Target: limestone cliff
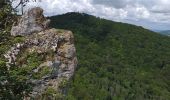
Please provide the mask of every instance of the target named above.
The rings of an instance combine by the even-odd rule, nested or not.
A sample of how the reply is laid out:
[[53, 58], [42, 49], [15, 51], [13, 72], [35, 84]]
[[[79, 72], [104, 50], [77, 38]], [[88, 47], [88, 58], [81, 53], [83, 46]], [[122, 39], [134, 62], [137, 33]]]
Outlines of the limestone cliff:
[[[41, 100], [44, 94], [48, 95], [48, 91], [53, 91], [48, 98], [52, 99], [50, 100], [55, 100], [56, 98], [60, 98], [61, 95], [63, 91], [63, 89], [62, 89], [67, 81], [73, 76], [75, 69], [77, 65], [76, 50], [74, 44], [74, 40], [73, 33], [70, 31], [57, 29], [51, 28], [53, 29], [49, 29], [41, 27], [43, 25], [47, 25], [46, 21], [47, 22], [49, 22], [46, 18], [42, 17], [42, 9], [40, 8], [33, 8], [23, 15], [19, 21], [18, 25], [13, 26], [12, 30], [11, 31], [11, 35], [17, 36], [18, 35], [24, 36], [24, 42], [16, 44], [14, 44], [14, 46], [4, 55], [8, 61], [7, 65], [9, 68], [13, 67], [9, 65], [14, 64], [20, 67], [24, 67], [29, 68], [30, 72], [29, 76], [29, 80], [33, 85], [33, 91], [30, 93], [28, 97], [25, 97], [25, 99], [30, 99], [32, 98]], [[41, 24], [34, 21], [38, 19], [41, 19]], [[26, 26], [28, 25], [27, 21], [32, 26]], [[22, 28], [22, 24], [26, 25]], [[31, 19], [29, 19], [30, 17], [31, 15]], [[26, 22], [27, 24], [24, 23]]]

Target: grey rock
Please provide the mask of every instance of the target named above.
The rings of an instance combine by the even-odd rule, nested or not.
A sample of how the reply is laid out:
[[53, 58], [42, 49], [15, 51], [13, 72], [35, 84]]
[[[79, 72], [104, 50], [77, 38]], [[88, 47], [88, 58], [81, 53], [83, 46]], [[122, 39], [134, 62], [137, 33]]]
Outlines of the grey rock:
[[61, 62], [57, 60], [55, 60], [53, 64], [53, 68], [54, 67], [56, 68], [60, 66]]
[[43, 13], [43, 9], [39, 8], [41, 7], [35, 7], [37, 8], [33, 8], [24, 13], [24, 14], [21, 18], [16, 26], [14, 24], [11, 30], [11, 35], [15, 36], [19, 35], [24, 36], [35, 32], [39, 32], [45, 30], [48, 26], [50, 22], [50, 20], [48, 20], [44, 17]]
[[[60, 84], [63, 81], [69, 81], [73, 75], [78, 63], [76, 55], [76, 51], [74, 43], [74, 37], [72, 32], [70, 31], [54, 29], [55, 28], [49, 29], [45, 29], [48, 27], [49, 21], [45, 19], [41, 12], [43, 12], [41, 8], [33, 8], [24, 14], [20, 20], [17, 26], [13, 26], [12, 31], [11, 29], [11, 34], [15, 36], [17, 35], [21, 35], [25, 36], [25, 41], [22, 43], [14, 45], [4, 56], [8, 60], [7, 64], [10, 68], [10, 64], [15, 62], [18, 56], [17, 55], [21, 53], [21, 51], [25, 53], [26, 54], [33, 53], [35, 52], [40, 54], [44, 54], [45, 58], [42, 63], [32, 70], [29, 76], [31, 79], [28, 81], [34, 84], [33, 90], [29, 96], [35, 98], [37, 98], [37, 96], [41, 96], [46, 90], [48, 87], [52, 87], [55, 91], [61, 91]], [[49, 69], [49, 73], [47, 70], [47, 74], [45, 70], [45, 76], [43, 73], [43, 76], [35, 80], [35, 79], [32, 78], [32, 73], [38, 74], [44, 67], [48, 67], [46, 68]], [[40, 18], [41, 22], [37, 24], [36, 20], [38, 19], [36, 18]], [[19, 66], [21, 66], [21, 67], [25, 66], [24, 64]], [[34, 32], [38, 32], [39, 33], [34, 33]], [[45, 55], [48, 54], [50, 55]]]
[[47, 67], [52, 67], [53, 64], [52, 61], [47, 61], [43, 63], [38, 67], [49, 66]]

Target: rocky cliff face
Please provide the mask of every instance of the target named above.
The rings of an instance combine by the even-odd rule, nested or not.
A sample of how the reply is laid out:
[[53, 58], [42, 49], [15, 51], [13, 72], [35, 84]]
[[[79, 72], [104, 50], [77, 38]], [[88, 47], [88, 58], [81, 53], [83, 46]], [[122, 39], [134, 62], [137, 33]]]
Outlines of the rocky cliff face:
[[[33, 85], [33, 90], [26, 99], [30, 99], [32, 98], [41, 100], [42, 95], [51, 95], [48, 98], [53, 100], [55, 97], [55, 99], [60, 97], [62, 93], [67, 81], [73, 76], [74, 72], [75, 69], [77, 65], [76, 50], [74, 44], [74, 40], [73, 33], [70, 31], [57, 29], [51, 28], [53, 29], [47, 29], [40, 26], [39, 25], [44, 23], [39, 23], [40, 24], [35, 23], [36, 18], [37, 19], [41, 19], [41, 20], [41, 22], [45, 22], [47, 21], [44, 17], [42, 20], [42, 12], [41, 8], [34, 8], [24, 14], [20, 20], [18, 25], [13, 27], [10, 34], [15, 36], [20, 35], [24, 36], [24, 42], [16, 44], [4, 55], [8, 61], [7, 64], [9, 68], [13, 67], [9, 65], [14, 64], [20, 67], [25, 67], [29, 69], [30, 70], [30, 74], [28, 75], [29, 79], [29, 80]], [[28, 25], [27, 21], [29, 21], [29, 22], [31, 26], [28, 26]], [[26, 25], [22, 27], [21, 28], [22, 24]], [[29, 18], [31, 15], [31, 21]], [[23, 24], [26, 22], [27, 24]], [[49, 93], [50, 90], [50, 94]]]

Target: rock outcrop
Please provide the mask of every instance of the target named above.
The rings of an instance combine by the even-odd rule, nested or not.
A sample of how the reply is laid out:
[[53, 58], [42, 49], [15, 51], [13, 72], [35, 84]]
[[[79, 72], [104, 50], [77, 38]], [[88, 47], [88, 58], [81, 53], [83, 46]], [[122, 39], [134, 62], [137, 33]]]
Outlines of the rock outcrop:
[[11, 30], [11, 35], [15, 36], [20, 35], [24, 36], [35, 32], [39, 32], [47, 28], [50, 22], [50, 20], [48, 20], [44, 17], [43, 13], [43, 9], [42, 9], [38, 7], [31, 9], [24, 13], [24, 14], [20, 19], [16, 26], [14, 24]]
[[[77, 65], [76, 50], [74, 44], [74, 40], [73, 33], [70, 31], [57, 29], [51, 28], [53, 29], [47, 29], [41, 26], [41, 24], [44, 25], [44, 22], [48, 21], [42, 16], [42, 12], [43, 12], [41, 8], [33, 8], [22, 16], [18, 26], [14, 26], [12, 30], [11, 29], [11, 34], [15, 36], [19, 35], [24, 36], [25, 39], [23, 43], [14, 44], [14, 46], [4, 55], [8, 61], [7, 64], [10, 70], [10, 64], [14, 64], [20, 67], [29, 67], [30, 69], [29, 82], [33, 84], [34, 85], [33, 90], [30, 94], [29, 96], [24, 99], [28, 100], [32, 98], [37, 100], [50, 89], [50, 91], [54, 91], [54, 93], [52, 97], [51, 96], [51, 100], [55, 100], [53, 97], [57, 96], [58, 98], [58, 93], [62, 93], [64, 91], [60, 88], [64, 87], [63, 85], [73, 76], [75, 69]], [[36, 53], [38, 56], [33, 56], [34, 60], [35, 59], [35, 57], [37, 62], [30, 61], [30, 57], [28, 60], [29, 55]], [[39, 18], [42, 20], [41, 23], [37, 24], [36, 21], [37, 18]], [[42, 56], [40, 60], [39, 57], [40, 56]], [[22, 28], [22, 24], [23, 26], [23, 31]], [[32, 65], [29, 63], [33, 63]], [[28, 29], [31, 28], [31, 30]]]

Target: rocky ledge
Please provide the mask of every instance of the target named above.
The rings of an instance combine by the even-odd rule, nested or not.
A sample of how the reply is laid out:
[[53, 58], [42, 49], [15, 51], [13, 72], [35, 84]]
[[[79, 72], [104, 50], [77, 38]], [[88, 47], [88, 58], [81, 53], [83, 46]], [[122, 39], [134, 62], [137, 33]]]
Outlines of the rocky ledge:
[[[51, 91], [49, 92], [54, 91], [48, 99], [55, 100], [54, 98], [60, 98], [59, 94], [61, 94], [65, 92], [63, 88], [65, 87], [66, 82], [70, 80], [74, 73], [75, 69], [77, 65], [76, 50], [74, 44], [74, 40], [73, 33], [70, 31], [57, 29], [51, 28], [53, 29], [46, 29], [46, 28], [37, 31], [35, 27], [30, 31], [26, 33], [29, 27], [25, 26], [22, 32], [19, 27], [20, 27], [21, 23], [19, 23], [18, 26], [14, 26], [12, 30], [14, 33], [10, 33], [15, 36], [20, 35], [24, 36], [24, 42], [16, 44], [14, 44], [14, 46], [4, 55], [8, 61], [7, 64], [10, 70], [11, 66], [12, 68], [11, 64], [14, 64], [19, 67], [23, 67], [29, 68], [30, 72], [31, 73], [27, 76], [29, 77], [29, 82], [33, 84], [33, 90], [29, 95], [29, 96], [24, 98], [27, 100], [34, 98], [35, 100], [39, 100], [44, 94], [49, 94], [46, 92]], [[22, 19], [27, 15], [32, 16], [33, 16], [37, 14], [39, 15], [39, 12], [40, 8], [34, 8], [27, 12], [29, 12], [30, 13], [22, 16], [19, 22], [25, 22], [29, 19]], [[30, 21], [28, 22], [33, 24], [35, 20], [36, 19], [42, 15], [39, 16], [33, 17], [31, 18], [36, 18]], [[16, 33], [15, 34], [16, 29], [19, 33]]]

